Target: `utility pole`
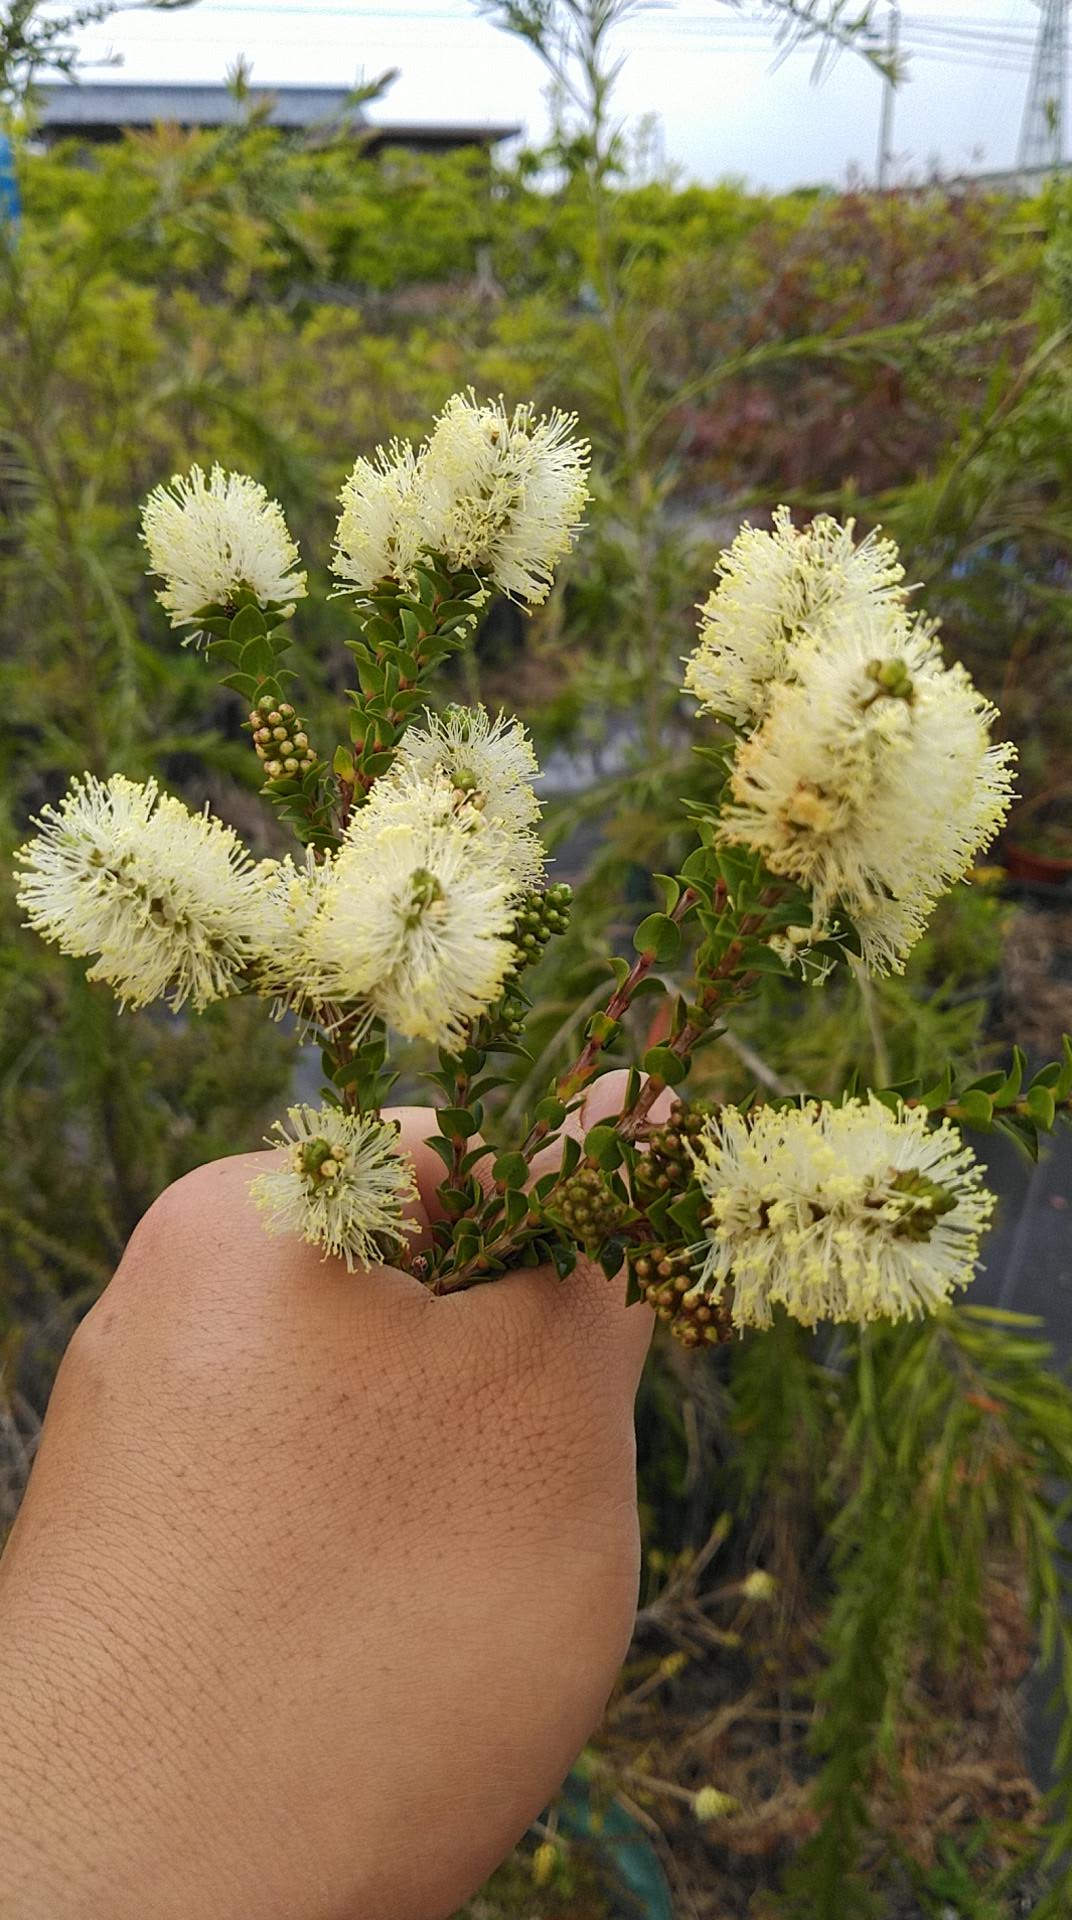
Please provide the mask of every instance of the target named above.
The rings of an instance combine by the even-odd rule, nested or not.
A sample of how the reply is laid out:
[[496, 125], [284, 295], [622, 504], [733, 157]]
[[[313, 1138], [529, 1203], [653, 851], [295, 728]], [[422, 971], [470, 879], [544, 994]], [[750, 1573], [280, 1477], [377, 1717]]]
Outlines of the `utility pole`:
[[899, 0], [891, 0], [887, 18], [887, 33], [885, 54], [891, 70], [883, 75], [883, 84], [877, 160], [877, 185], [879, 190], [886, 188], [893, 156], [892, 149], [895, 91], [894, 69], [900, 41], [901, 14]]
[[1066, 0], [1044, 0], [1026, 100], [1018, 153], [1018, 167], [1029, 171], [1059, 167], [1064, 157], [1065, 72], [1067, 61]]

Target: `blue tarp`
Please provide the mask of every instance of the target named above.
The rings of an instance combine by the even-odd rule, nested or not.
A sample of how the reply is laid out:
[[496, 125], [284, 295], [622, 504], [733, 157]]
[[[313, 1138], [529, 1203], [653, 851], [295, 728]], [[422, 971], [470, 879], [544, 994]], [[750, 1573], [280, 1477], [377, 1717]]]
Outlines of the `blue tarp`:
[[18, 187], [11, 144], [6, 134], [0, 129], [0, 229], [7, 228], [17, 230], [21, 211]]

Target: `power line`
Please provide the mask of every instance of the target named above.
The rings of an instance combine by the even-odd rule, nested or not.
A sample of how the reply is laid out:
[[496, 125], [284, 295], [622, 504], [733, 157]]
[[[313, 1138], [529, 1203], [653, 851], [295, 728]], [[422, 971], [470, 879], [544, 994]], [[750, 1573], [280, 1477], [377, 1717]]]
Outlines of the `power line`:
[[[196, 18], [225, 15], [256, 25], [275, 18], [301, 18], [308, 21], [346, 19], [364, 44], [378, 44], [389, 34], [431, 24], [452, 29], [450, 38], [422, 35], [422, 46], [437, 51], [456, 47], [460, 35], [482, 38], [490, 27], [467, 9], [461, 12], [449, 7], [384, 6], [362, 20], [355, 17], [353, 6], [327, 0], [304, 6], [296, 0], [253, 0], [253, 4], [242, 4], [242, 0], [202, 0]], [[902, 49], [913, 60], [994, 70], [999, 57], [1003, 71], [1027, 72], [1035, 41], [1019, 22], [982, 20], [977, 16], [904, 15]], [[623, 36], [646, 55], [695, 52], [745, 53], [773, 43], [776, 37], [770, 24], [729, 14], [724, 20], [693, 13], [661, 13], [636, 16]], [[206, 36], [221, 45], [220, 36]], [[634, 34], [631, 29], [653, 29]]]
[[[743, 33], [770, 37], [774, 30], [771, 23], [728, 14], [724, 19], [700, 14], [659, 14], [637, 15], [622, 29], [623, 37], [649, 37], [649, 29], [657, 36], [680, 33], [737, 36]], [[302, 5], [299, 0], [253, 0], [251, 5], [239, 0], [201, 0], [196, 17], [224, 13], [256, 20], [277, 16], [293, 16], [309, 19], [341, 17], [360, 25], [352, 5], [337, 4], [337, 0], [316, 0], [312, 5]], [[1024, 21], [986, 21], [950, 16], [905, 15], [905, 24], [924, 31], [947, 32], [974, 38], [1010, 38], [1033, 46], [1035, 38]], [[474, 28], [482, 32], [497, 32], [491, 24], [473, 16], [468, 9], [376, 6], [369, 10], [373, 20], [408, 22], [421, 25], [431, 22]]]

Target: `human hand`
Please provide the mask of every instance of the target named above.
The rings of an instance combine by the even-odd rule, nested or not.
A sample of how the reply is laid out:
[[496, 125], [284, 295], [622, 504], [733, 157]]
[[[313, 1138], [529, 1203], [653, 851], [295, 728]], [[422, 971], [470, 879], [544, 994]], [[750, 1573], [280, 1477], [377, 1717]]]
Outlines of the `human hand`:
[[[653, 1322], [647, 1307], [624, 1308], [624, 1284], [583, 1263], [565, 1284], [539, 1269], [440, 1300], [394, 1267], [355, 1276], [296, 1241], [267, 1241], [246, 1193], [261, 1154], [208, 1165], [170, 1187], [142, 1221], [111, 1284], [74, 1336], [58, 1376], [26, 1500], [0, 1568], [0, 1640], [4, 1654], [0, 1811], [4, 1920], [442, 1920], [482, 1883], [554, 1792], [600, 1715], [631, 1637], [638, 1569], [632, 1405]], [[424, 1221], [443, 1168], [425, 1141], [430, 1116], [414, 1108], [399, 1115], [417, 1170]], [[610, 1074], [591, 1089], [581, 1127], [619, 1108], [624, 1075]]]

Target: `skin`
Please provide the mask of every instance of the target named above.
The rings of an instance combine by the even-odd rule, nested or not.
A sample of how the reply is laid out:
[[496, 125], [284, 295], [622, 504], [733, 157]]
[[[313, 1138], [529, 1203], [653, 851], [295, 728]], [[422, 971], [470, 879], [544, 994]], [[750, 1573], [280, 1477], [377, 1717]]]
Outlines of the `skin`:
[[[268, 1240], [246, 1194], [264, 1154], [220, 1160], [175, 1183], [142, 1220], [109, 1287], [73, 1337], [57, 1379], [27, 1497], [0, 1567], [0, 1852], [5, 1920], [326, 1920], [442, 1920], [475, 1891], [549, 1800], [600, 1716], [631, 1638], [639, 1566], [632, 1407], [653, 1321], [647, 1307], [624, 1308], [624, 1286], [584, 1263], [566, 1284], [539, 1270], [442, 1300], [390, 1266], [355, 1277], [291, 1239]], [[430, 1116], [406, 1109], [402, 1132], [416, 1160], [424, 1222], [443, 1168], [424, 1142]], [[617, 1110], [623, 1075], [608, 1075], [590, 1091], [583, 1126]]]

